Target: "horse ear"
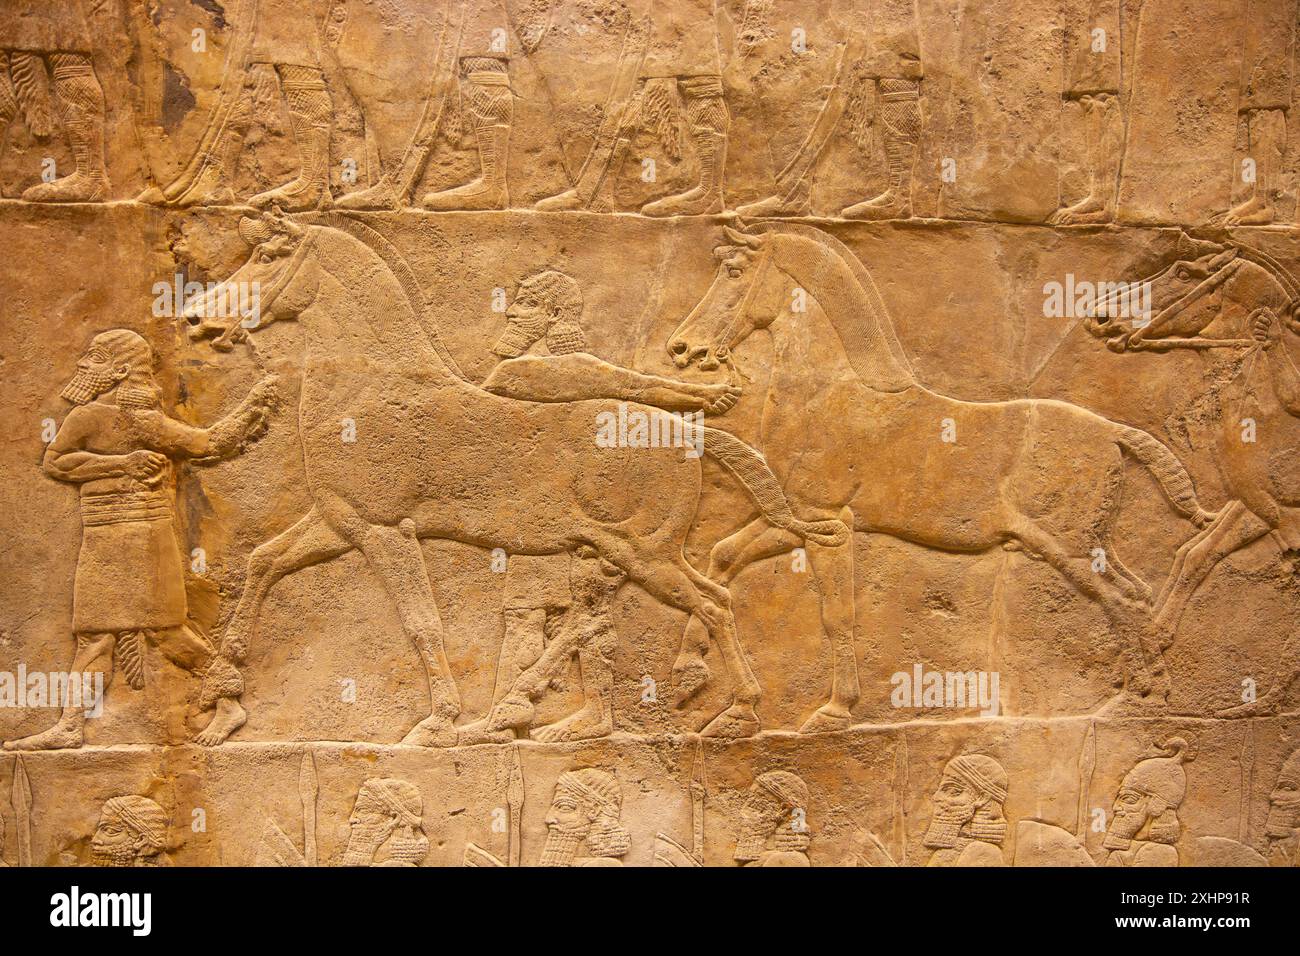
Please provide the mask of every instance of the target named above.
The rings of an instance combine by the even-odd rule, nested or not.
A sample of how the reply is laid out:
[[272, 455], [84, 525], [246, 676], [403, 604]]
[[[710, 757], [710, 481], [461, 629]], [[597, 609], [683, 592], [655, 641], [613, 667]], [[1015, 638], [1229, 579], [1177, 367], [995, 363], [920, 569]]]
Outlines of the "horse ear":
[[1208, 266], [1211, 272], [1217, 271], [1225, 266], [1238, 255], [1239, 249], [1234, 246], [1229, 246], [1211, 260]]
[[724, 224], [723, 229], [724, 234], [728, 241], [736, 245], [741, 245], [751, 249], [758, 249], [762, 241], [757, 236], [753, 236], [736, 230]]

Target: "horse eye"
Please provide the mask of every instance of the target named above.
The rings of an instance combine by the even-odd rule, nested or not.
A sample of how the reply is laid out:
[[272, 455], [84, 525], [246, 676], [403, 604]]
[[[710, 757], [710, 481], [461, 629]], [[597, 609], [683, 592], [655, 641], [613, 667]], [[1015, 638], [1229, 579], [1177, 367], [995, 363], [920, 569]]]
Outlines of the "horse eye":
[[728, 269], [728, 273], [731, 278], [739, 278], [743, 274], [743, 270], [739, 267], [731, 266]]
[[1186, 281], [1190, 279], [1191, 277], [1189, 270], [1184, 267], [1180, 267], [1177, 271], [1176, 275], [1179, 280]]

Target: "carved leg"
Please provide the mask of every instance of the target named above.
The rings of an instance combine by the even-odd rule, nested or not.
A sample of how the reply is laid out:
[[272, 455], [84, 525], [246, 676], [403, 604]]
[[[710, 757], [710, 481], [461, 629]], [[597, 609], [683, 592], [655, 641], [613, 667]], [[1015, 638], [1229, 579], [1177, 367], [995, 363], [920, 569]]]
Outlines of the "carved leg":
[[294, 136], [300, 156], [300, 172], [294, 180], [282, 186], [253, 196], [248, 202], [255, 207], [278, 205], [289, 211], [317, 208], [330, 191], [328, 174], [330, 142], [333, 120], [333, 106], [323, 74], [319, 69], [295, 65], [277, 64], [276, 69], [284, 92]]
[[[854, 640], [855, 608], [854, 577], [854, 541], [851, 536], [847, 543], [836, 548], [827, 548], [808, 541], [806, 549], [820, 594], [822, 623], [833, 647], [833, 663], [831, 697], [801, 727], [802, 733], [819, 732], [844, 729], [852, 722], [851, 710], [861, 695]], [[851, 509], [844, 508], [839, 517], [849, 528], [854, 527]]]
[[243, 593], [223, 636], [219, 654], [211, 659], [203, 677], [198, 705], [202, 709], [216, 708], [213, 717], [195, 739], [203, 746], [218, 746], [246, 721], [246, 713], [239, 703], [244, 684], [235, 665], [244, 659], [262, 607], [271, 588], [286, 575], [344, 554], [354, 548], [323, 520], [314, 506], [302, 519], [269, 541], [257, 547], [250, 556]]
[[[1279, 171], [1284, 167], [1286, 140], [1286, 113], [1280, 109], [1252, 109], [1240, 113], [1239, 121], [1246, 145], [1246, 157], [1253, 165], [1253, 179], [1248, 183], [1247, 198], [1224, 215], [1224, 226], [1267, 225], [1272, 223], [1276, 216], [1275, 200], [1280, 194]], [[1239, 176], [1245, 171], [1240, 168], [1234, 172]]]
[[1106, 617], [1117, 637], [1130, 643], [1136, 658], [1141, 664], [1129, 683], [1129, 689], [1144, 698], [1149, 696], [1154, 705], [1164, 705], [1169, 691], [1169, 678], [1156, 628], [1147, 608], [1121, 594], [1097, 572], [1092, 571], [1090, 558], [1069, 554], [1055, 538], [1037, 526], [1029, 517], [1021, 515], [1008, 530], [1028, 549], [1041, 557], [1084, 595], [1096, 601]]
[[12, 82], [9, 54], [0, 49], [0, 138], [6, 133], [10, 124], [17, 117], [19, 110], [18, 100]]
[[1232, 501], [1222, 509], [1212, 522], [1179, 548], [1169, 574], [1155, 602], [1155, 623], [1161, 632], [1171, 635], [1175, 632], [1191, 596], [1210, 574], [1219, 561], [1268, 533], [1271, 527], [1239, 501]]
[[[31, 751], [78, 748], [84, 744], [84, 728], [87, 708], [94, 705], [84, 701], [82, 706], [64, 708], [57, 722], [47, 730], [27, 737], [4, 742], [3, 749], [13, 751]], [[119, 635], [112, 633], [81, 633], [76, 636], [76, 650], [69, 671], [71, 675], [101, 675], [105, 697], [114, 677], [114, 648]]]
[[729, 114], [723, 95], [721, 76], [704, 76], [679, 79], [679, 87], [685, 100], [687, 122], [701, 175], [696, 186], [682, 193], [657, 200], [642, 207], [641, 214], [649, 216], [671, 216], [700, 215], [723, 212], [724, 202], [722, 186], [726, 159]]
[[54, 92], [75, 162], [74, 173], [51, 182], [34, 185], [23, 193], [23, 199], [32, 202], [96, 202], [108, 199], [109, 183], [105, 168], [104, 149], [105, 102], [102, 88], [95, 74], [89, 57], [73, 53], [53, 53], [50, 57], [54, 80]]
[[[790, 550], [802, 543], [796, 535], [771, 525], [760, 517], [716, 544], [710, 554], [710, 561], [707, 577], [727, 588], [738, 573], [753, 562]], [[675, 707], [683, 708], [710, 680], [710, 671], [704, 657], [709, 648], [709, 632], [702, 620], [693, 616], [688, 622], [672, 672], [671, 683]]]
[[473, 124], [481, 168], [481, 175], [465, 185], [425, 195], [421, 205], [430, 210], [486, 210], [505, 209], [509, 207], [507, 176], [509, 142], [513, 115], [513, 98], [505, 61], [491, 58], [474, 58], [462, 64], [462, 101]]
[[885, 192], [873, 198], [844, 209], [841, 214], [844, 218], [863, 220], [905, 219], [912, 215], [911, 193], [921, 134], [922, 122], [919, 94], [919, 81], [901, 78], [882, 78], [879, 82], [879, 101], [889, 185]]
[[1110, 222], [1114, 219], [1120, 157], [1123, 144], [1123, 132], [1118, 95], [1113, 92], [1082, 96], [1079, 102], [1084, 112], [1086, 149], [1090, 181], [1089, 192], [1083, 199], [1068, 207], [1056, 211], [1048, 220], [1053, 225], [1066, 225]]
[[405, 518], [397, 528], [374, 526], [361, 538], [360, 548], [396, 605], [403, 628], [414, 644], [423, 661], [431, 699], [431, 714], [405, 735], [403, 742], [420, 746], [454, 746], [458, 737], [452, 722], [460, 711], [460, 701], [444, 651], [442, 625], [413, 522]]

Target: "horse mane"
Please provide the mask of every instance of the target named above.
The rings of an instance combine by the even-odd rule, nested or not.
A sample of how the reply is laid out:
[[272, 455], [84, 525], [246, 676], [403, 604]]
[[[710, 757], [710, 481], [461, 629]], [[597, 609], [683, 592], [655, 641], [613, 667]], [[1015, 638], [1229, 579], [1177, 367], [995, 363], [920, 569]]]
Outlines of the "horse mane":
[[1229, 244], [1236, 248], [1241, 257], [1265, 270], [1286, 292], [1291, 313], [1300, 317], [1300, 281], [1277, 259], [1270, 254], [1254, 247], [1248, 246], [1234, 240]]
[[464, 381], [468, 381], [443, 341], [438, 327], [431, 317], [429, 302], [413, 271], [400, 251], [386, 238], [369, 226], [354, 218], [332, 211], [315, 217], [316, 224], [337, 229], [349, 235], [367, 247], [382, 260], [401, 286], [418, 321], [439, 356], [453, 374]]
[[[896, 393], [918, 384], [913, 368], [896, 334], [893, 322], [870, 274], [851, 250], [835, 237], [816, 227], [776, 220], [763, 220], [744, 230], [755, 235], [789, 235], [807, 240], [814, 244], [821, 262], [780, 263], [784, 266], [806, 266], [820, 281], [816, 289], [808, 281], [809, 291], [822, 305], [851, 364], [865, 384], [877, 391]], [[837, 276], [834, 271], [837, 266], [844, 270]], [[838, 308], [825, 308], [830, 303]]]

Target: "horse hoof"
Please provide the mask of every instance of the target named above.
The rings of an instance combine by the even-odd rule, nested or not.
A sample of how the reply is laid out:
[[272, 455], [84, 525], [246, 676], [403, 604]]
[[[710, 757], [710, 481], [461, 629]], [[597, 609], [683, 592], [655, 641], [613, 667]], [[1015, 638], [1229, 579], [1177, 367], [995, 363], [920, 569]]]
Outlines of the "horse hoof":
[[674, 665], [670, 679], [673, 693], [673, 705], [679, 709], [684, 709], [693, 698], [707, 685], [711, 676], [710, 669], [703, 659], [696, 655], [678, 659]]
[[458, 729], [449, 722], [439, 718], [430, 717], [422, 721], [404, 736], [402, 744], [414, 746], [447, 748], [455, 746], [458, 742], [459, 736]]
[[851, 716], [847, 711], [836, 708], [823, 707], [818, 709], [800, 728], [800, 734], [815, 733], [827, 733], [847, 729], [851, 724]]
[[759, 729], [759, 721], [752, 705], [734, 704], [715, 717], [700, 731], [701, 736], [728, 739], [738, 739], [755, 735]]

